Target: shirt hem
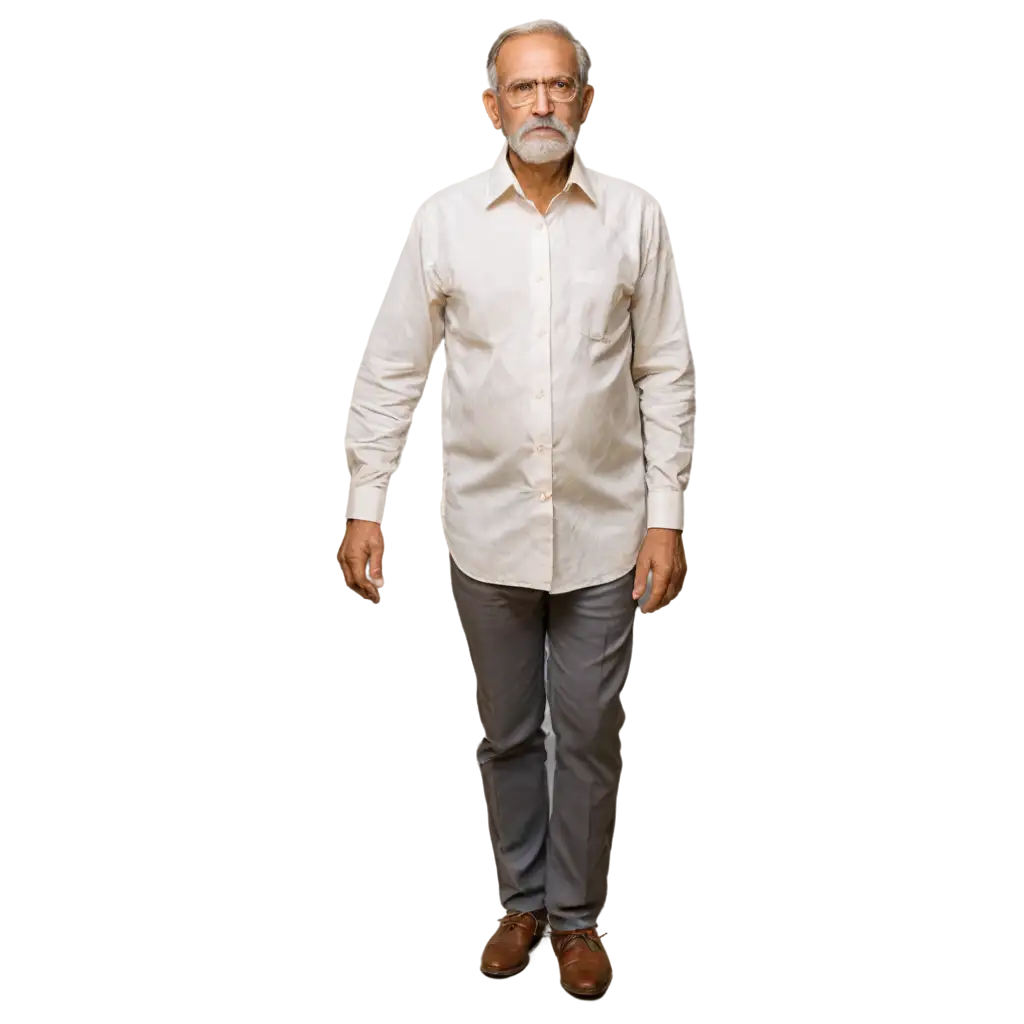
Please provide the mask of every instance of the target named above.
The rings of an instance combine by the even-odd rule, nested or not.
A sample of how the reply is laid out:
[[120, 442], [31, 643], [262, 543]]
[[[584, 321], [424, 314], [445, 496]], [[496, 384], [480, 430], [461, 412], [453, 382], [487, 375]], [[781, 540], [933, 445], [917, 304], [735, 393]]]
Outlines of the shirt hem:
[[545, 586], [538, 586], [536, 582], [502, 579], [485, 578], [469, 571], [460, 564], [449, 546], [449, 554], [456, 567], [467, 576], [476, 581], [490, 585], [519, 587], [528, 589], [545, 591], [551, 594], [560, 594], [603, 584], [620, 578], [635, 569], [636, 561], [635, 558], [623, 569], [601, 574], [583, 581], [560, 586], [554, 589], [551, 585]]

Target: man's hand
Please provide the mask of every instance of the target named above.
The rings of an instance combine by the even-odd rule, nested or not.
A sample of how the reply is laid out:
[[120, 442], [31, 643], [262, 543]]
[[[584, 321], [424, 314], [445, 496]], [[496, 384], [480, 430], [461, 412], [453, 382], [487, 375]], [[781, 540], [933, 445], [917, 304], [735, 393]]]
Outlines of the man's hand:
[[634, 600], [640, 597], [646, 588], [648, 572], [653, 569], [652, 591], [650, 598], [641, 610], [642, 614], [653, 612], [670, 603], [680, 592], [687, 569], [681, 531], [662, 528], [649, 528], [637, 559], [633, 596]]
[[[382, 563], [384, 544], [380, 523], [352, 518], [348, 523], [345, 535], [337, 556], [348, 586], [357, 593], [376, 604], [380, 601], [379, 588], [383, 586]], [[365, 571], [369, 560], [369, 578]]]

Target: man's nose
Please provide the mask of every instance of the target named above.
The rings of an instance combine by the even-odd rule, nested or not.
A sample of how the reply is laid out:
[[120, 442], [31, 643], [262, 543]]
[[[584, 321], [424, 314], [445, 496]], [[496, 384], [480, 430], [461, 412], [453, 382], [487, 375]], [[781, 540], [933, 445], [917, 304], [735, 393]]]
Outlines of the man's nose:
[[553, 112], [554, 106], [548, 97], [546, 87], [541, 84], [536, 87], [536, 96], [533, 108], [533, 113], [539, 116], [545, 116]]

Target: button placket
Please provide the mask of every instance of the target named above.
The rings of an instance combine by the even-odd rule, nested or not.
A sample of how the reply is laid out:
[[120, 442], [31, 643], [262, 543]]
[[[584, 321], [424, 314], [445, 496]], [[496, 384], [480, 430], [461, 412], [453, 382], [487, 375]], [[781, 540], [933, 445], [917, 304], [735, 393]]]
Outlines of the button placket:
[[554, 524], [553, 519], [553, 487], [550, 443], [552, 430], [551, 387], [551, 294], [550, 289], [551, 267], [550, 240], [546, 221], [541, 217], [532, 247], [531, 288], [534, 309], [532, 355], [533, 379], [537, 382], [531, 427], [534, 440], [534, 458], [530, 475], [537, 494], [536, 505], [546, 520], [541, 532], [542, 542], [536, 551], [544, 566], [544, 574], [551, 580], [553, 573]]

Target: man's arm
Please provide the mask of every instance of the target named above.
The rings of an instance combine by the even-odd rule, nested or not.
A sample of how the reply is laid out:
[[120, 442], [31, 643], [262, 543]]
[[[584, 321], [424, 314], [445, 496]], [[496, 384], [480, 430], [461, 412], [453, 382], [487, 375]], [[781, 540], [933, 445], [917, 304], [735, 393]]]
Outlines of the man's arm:
[[418, 209], [371, 332], [354, 386], [345, 440], [346, 455], [351, 478], [346, 517], [350, 525], [338, 556], [350, 587], [376, 603], [379, 598], [374, 585], [365, 577], [366, 560], [372, 556], [376, 575], [380, 577], [383, 542], [378, 524], [382, 522], [388, 484], [399, 463], [415, 410], [421, 398], [433, 357], [443, 335], [445, 298], [436, 269], [436, 238], [430, 209], [424, 204]]
[[678, 594], [686, 569], [681, 539], [684, 516], [684, 492], [690, 478], [695, 410], [695, 378], [681, 294], [668, 231], [660, 206], [654, 202], [644, 215], [642, 267], [630, 306], [634, 343], [631, 375], [638, 388], [646, 469], [648, 533], [638, 559], [635, 587], [638, 594], [644, 590], [649, 569], [653, 571], [653, 592], [643, 610], [648, 613], [664, 606]]
[[683, 495], [689, 479], [692, 454], [695, 407], [694, 370], [677, 273], [668, 232], [660, 206], [654, 205], [648, 216], [643, 267], [630, 306], [634, 342], [632, 374], [638, 389], [644, 441], [649, 527], [683, 530]]
[[371, 316], [354, 365], [344, 415], [345, 451], [345, 537], [340, 554], [346, 588], [377, 602], [383, 575], [384, 544], [382, 527], [388, 487], [426, 383], [431, 358], [443, 335], [444, 296], [437, 274], [435, 223], [427, 199], [415, 205], [384, 284], [384, 289]]

